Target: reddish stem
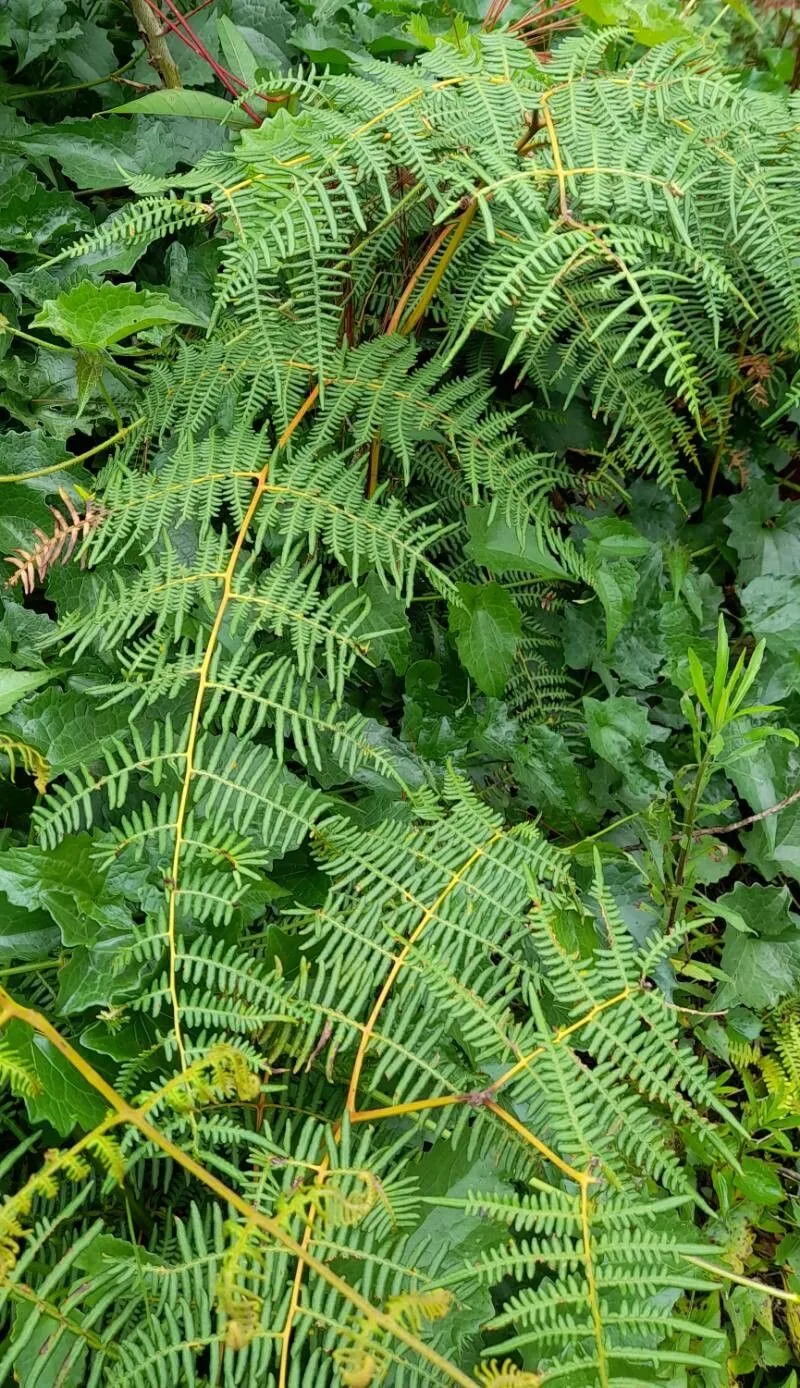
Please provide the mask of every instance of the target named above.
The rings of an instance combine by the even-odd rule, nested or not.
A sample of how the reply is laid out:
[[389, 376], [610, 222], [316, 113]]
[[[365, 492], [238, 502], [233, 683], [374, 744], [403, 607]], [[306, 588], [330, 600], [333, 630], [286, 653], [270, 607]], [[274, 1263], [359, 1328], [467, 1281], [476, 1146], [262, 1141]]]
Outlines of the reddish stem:
[[[220, 65], [199, 38], [173, 0], [163, 0], [174, 16], [174, 20], [162, 11], [154, 0], [145, 0], [149, 7], [167, 29], [174, 34], [197, 56], [208, 64], [222, 85], [238, 103], [241, 91], [246, 89], [246, 83], [234, 73]], [[257, 124], [261, 124], [262, 118], [247, 102], [241, 102], [242, 109]]]

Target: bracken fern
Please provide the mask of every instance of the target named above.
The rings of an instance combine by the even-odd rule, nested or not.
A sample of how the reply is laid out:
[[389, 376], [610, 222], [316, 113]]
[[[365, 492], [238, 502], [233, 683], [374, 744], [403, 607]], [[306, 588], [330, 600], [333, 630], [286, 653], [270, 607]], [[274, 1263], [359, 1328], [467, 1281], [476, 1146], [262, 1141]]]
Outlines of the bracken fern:
[[[568, 706], [567, 680], [550, 671], [534, 608], [546, 602], [545, 581], [592, 587], [596, 570], [570, 534], [574, 499], [640, 470], [673, 487], [705, 439], [716, 440], [743, 333], [774, 354], [796, 350], [800, 304], [796, 104], [737, 88], [706, 51], [665, 44], [627, 62], [624, 31], [566, 38], [545, 64], [508, 32], [454, 34], [408, 65], [358, 64], [347, 75], [288, 73], [270, 83], [287, 104], [168, 187], [148, 178], [134, 209], [72, 248], [80, 255], [213, 221], [223, 250], [209, 339], [183, 343], [152, 371], [139, 421], [101, 474], [97, 500], [70, 527], [88, 570], [63, 601], [58, 636], [65, 657], [91, 657], [90, 700], [122, 711], [121, 729], [49, 787], [33, 818], [44, 847], [90, 832], [97, 866], [140, 884], [135, 929], [119, 954], [119, 999], [106, 1024], [132, 1028], [136, 1054], [120, 1049], [115, 1086], [37, 1012], [1, 994], [7, 1033], [0, 1068], [16, 1093], [36, 1093], [19, 1026], [26, 1023], [97, 1092], [108, 1115], [67, 1150], [14, 1154], [22, 1172], [0, 1214], [5, 1277], [0, 1296], [26, 1318], [0, 1365], [0, 1381], [33, 1341], [40, 1346], [26, 1381], [121, 1385], [347, 1384], [631, 1385], [714, 1364], [714, 1329], [686, 1318], [679, 1297], [714, 1286], [690, 1216], [702, 1204], [683, 1141], [732, 1165], [735, 1125], [655, 978], [690, 927], [636, 943], [595, 865], [592, 907], [580, 893], [571, 862], [531, 823], [506, 824], [463, 777], [431, 767], [371, 714], [358, 685], [402, 611], [418, 596], [447, 599], [456, 610], [470, 508], [483, 507], [541, 559], [512, 699], [519, 709]], [[581, 477], [534, 446], [526, 414], [509, 411], [502, 367], [561, 406], [579, 394], [608, 429], [597, 472]], [[298, 853], [322, 888], [316, 899], [293, 898], [280, 919], [296, 946], [292, 966], [252, 924]], [[465, 1161], [487, 1188], [430, 1198], [421, 1177], [427, 1163]], [[430, 1202], [480, 1228], [479, 1250], [439, 1236]], [[147, 1248], [129, 1241], [130, 1204], [155, 1212]], [[28, 587], [60, 551], [23, 556]], [[112, 1214], [104, 1224], [90, 1217], [99, 1190]]]

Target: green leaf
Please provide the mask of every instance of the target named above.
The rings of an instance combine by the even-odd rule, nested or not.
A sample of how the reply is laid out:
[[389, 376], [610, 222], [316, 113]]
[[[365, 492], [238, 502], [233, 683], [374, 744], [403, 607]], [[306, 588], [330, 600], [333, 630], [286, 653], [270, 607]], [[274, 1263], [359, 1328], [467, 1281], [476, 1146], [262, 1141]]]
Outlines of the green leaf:
[[5, 714], [26, 695], [57, 677], [59, 671], [52, 667], [46, 670], [23, 671], [1, 666], [0, 671], [0, 715]]
[[164, 262], [171, 297], [208, 323], [213, 312], [220, 257], [220, 249], [212, 242], [193, 246], [190, 254], [180, 241], [175, 240], [169, 247]]
[[[214, 125], [198, 126], [195, 120], [173, 118], [165, 120], [116, 114], [104, 114], [101, 118], [64, 121], [52, 126], [34, 126], [16, 141], [15, 148], [28, 158], [52, 159], [59, 163], [65, 175], [81, 188], [98, 190], [123, 186], [140, 175], [159, 176], [170, 173], [179, 162], [193, 163], [206, 149], [221, 147], [229, 138], [218, 126], [220, 115], [213, 116]], [[230, 105], [221, 98], [213, 98], [230, 111]]]
[[245, 39], [239, 27], [225, 15], [217, 15], [217, 31], [225, 59], [230, 69], [243, 79], [249, 89], [256, 85], [256, 75], [259, 67], [258, 60]]
[[588, 696], [582, 700], [590, 746], [615, 772], [614, 780], [620, 783], [619, 796], [626, 803], [637, 809], [649, 802], [667, 784], [669, 774], [663, 759], [650, 744], [667, 738], [668, 733], [649, 722], [646, 708], [630, 696], [620, 696], [601, 700]]
[[606, 650], [610, 651], [617, 637], [632, 615], [634, 611], [639, 581], [639, 575], [635, 567], [628, 561], [623, 559], [616, 562], [601, 564], [594, 574], [593, 585], [605, 612], [606, 624]]
[[604, 26], [621, 25], [627, 27], [638, 42], [651, 46], [686, 36], [688, 31], [673, 6], [665, 0], [636, 0], [636, 4], [628, 0], [579, 0], [579, 10], [597, 23]]
[[60, 927], [64, 943], [71, 946], [94, 943], [99, 926], [118, 931], [129, 931], [131, 927], [130, 912], [122, 903], [118, 894], [111, 891], [107, 877], [92, 859], [92, 844], [87, 834], [70, 836], [52, 850], [31, 846], [10, 848], [0, 852], [0, 891], [15, 905], [38, 911], [46, 911]]
[[521, 616], [512, 598], [498, 583], [483, 585], [459, 584], [458, 589], [462, 607], [449, 606], [450, 631], [454, 634], [461, 662], [483, 692], [498, 697], [502, 694], [512, 667], [521, 631]]
[[767, 649], [782, 657], [791, 657], [797, 649], [800, 626], [800, 576], [780, 579], [769, 574], [753, 579], [741, 592], [741, 601], [746, 611], [750, 627], [756, 636], [765, 640]]
[[387, 590], [376, 574], [369, 574], [363, 586], [364, 590], [369, 595], [370, 606], [365, 628], [370, 632], [374, 631], [384, 633], [368, 640], [369, 658], [377, 663], [383, 660], [389, 661], [397, 674], [403, 674], [408, 666], [411, 648], [411, 633], [404, 605], [393, 591]]
[[5, 898], [0, 904], [0, 962], [11, 964], [21, 961], [44, 960], [50, 955], [58, 952], [61, 942], [60, 933], [49, 914], [43, 911], [31, 910], [28, 906], [17, 905]]
[[588, 535], [587, 548], [591, 545], [591, 552], [599, 560], [632, 560], [645, 557], [652, 549], [651, 541], [639, 533], [631, 522], [615, 516], [603, 516], [586, 522], [585, 527]]
[[69, 1061], [65, 1059], [47, 1039], [36, 1034], [22, 1022], [13, 1019], [4, 1029], [4, 1039], [14, 1052], [36, 1075], [39, 1081], [40, 1091], [32, 1098], [24, 1099], [32, 1123], [50, 1123], [62, 1137], [67, 1137], [76, 1127], [87, 1132], [99, 1124], [106, 1114], [107, 1105]]
[[81, 1012], [91, 1008], [106, 1008], [117, 1005], [135, 993], [140, 984], [140, 969], [133, 960], [120, 967], [121, 952], [132, 943], [132, 932], [98, 931], [91, 947], [79, 946], [70, 951], [69, 957], [59, 972], [56, 1009], [63, 1016]]
[[730, 542], [739, 557], [739, 578], [742, 585], [764, 575], [782, 578], [800, 575], [800, 512], [793, 501], [780, 502], [778, 486], [759, 478], [731, 500], [725, 523], [730, 532]]
[[87, 231], [93, 225], [91, 216], [71, 192], [44, 187], [28, 170], [19, 169], [0, 183], [0, 250], [34, 253], [46, 245], [55, 252], [64, 243]]
[[735, 1188], [748, 1199], [762, 1206], [777, 1206], [785, 1201], [786, 1195], [779, 1177], [774, 1167], [762, 1159], [751, 1156], [744, 1156], [741, 1161], [741, 1171], [736, 1173]]
[[116, 285], [84, 282], [75, 288], [61, 294], [55, 299], [46, 301], [34, 320], [34, 326], [48, 328], [55, 334], [65, 338], [74, 346], [89, 351], [102, 350], [133, 334], [153, 326], [166, 323], [179, 323], [203, 326], [203, 320], [189, 309], [174, 302], [168, 295], [138, 288], [131, 283]]
[[735, 912], [740, 921], [751, 933], [747, 934], [730, 924], [726, 928], [720, 966], [729, 979], [719, 987], [714, 1007], [729, 1008], [740, 1004], [757, 1011], [773, 1007], [785, 996], [793, 992], [800, 981], [800, 918], [791, 910], [792, 902], [787, 888], [737, 883], [731, 892], [720, 898], [720, 905], [728, 912]]
[[583, 701], [589, 740], [594, 751], [604, 759], [622, 768], [626, 767], [625, 759], [633, 753], [639, 753], [656, 736], [656, 731], [648, 722], [647, 709], [634, 698], [626, 696], [601, 700], [586, 696]]
[[[415, 1176], [422, 1197], [424, 1216], [411, 1235], [410, 1251], [416, 1264], [438, 1279], [446, 1268], [456, 1269], [477, 1261], [502, 1242], [502, 1230], [491, 1221], [446, 1205], [447, 1200], [462, 1200], [476, 1190], [491, 1196], [509, 1195], [513, 1188], [501, 1165], [500, 1157], [489, 1149], [476, 1153], [463, 1137], [457, 1144], [441, 1139], [422, 1155], [415, 1168]], [[474, 1278], [444, 1321], [441, 1348], [447, 1355], [456, 1355], [461, 1345], [474, 1336], [476, 1326], [492, 1315], [492, 1301], [486, 1287]]]
[[96, 23], [83, 18], [78, 36], [67, 45], [58, 47], [61, 61], [78, 83], [91, 82], [98, 93], [109, 99], [113, 99], [118, 89], [112, 81], [100, 83], [100, 79], [113, 73], [118, 65], [115, 51], [107, 31]]
[[18, 71], [66, 40], [72, 39], [80, 34], [80, 25], [61, 22], [67, 14], [66, 0], [5, 0], [3, 18], [8, 35], [18, 54]]
[[[800, 802], [796, 802], [786, 808], [756, 823], [750, 831], [742, 835], [746, 861], [754, 865], [768, 881], [782, 874], [800, 882]], [[760, 763], [763, 754], [760, 748], [758, 759]]]
[[126, 717], [117, 706], [101, 708], [82, 690], [46, 689], [16, 708], [5, 721], [6, 727], [41, 752], [55, 775], [98, 757], [107, 741], [126, 732]]
[[157, 90], [112, 108], [115, 114], [126, 113], [209, 120], [218, 123], [237, 125], [252, 125], [251, 119], [228, 100], [213, 94], [186, 88]]
[[534, 811], [541, 811], [549, 823], [558, 828], [574, 829], [576, 821], [581, 829], [590, 827], [596, 821], [598, 813], [591, 801], [586, 773], [576, 758], [574, 750], [559, 731], [545, 726], [538, 725], [527, 728], [524, 752], [514, 765], [520, 791]]
[[556, 559], [540, 547], [532, 528], [527, 531], [524, 545], [520, 544], [517, 534], [499, 513], [493, 516], [489, 507], [467, 509], [467, 521], [470, 537], [466, 552], [477, 564], [487, 567], [492, 573], [523, 572], [546, 579], [567, 579], [571, 576]]

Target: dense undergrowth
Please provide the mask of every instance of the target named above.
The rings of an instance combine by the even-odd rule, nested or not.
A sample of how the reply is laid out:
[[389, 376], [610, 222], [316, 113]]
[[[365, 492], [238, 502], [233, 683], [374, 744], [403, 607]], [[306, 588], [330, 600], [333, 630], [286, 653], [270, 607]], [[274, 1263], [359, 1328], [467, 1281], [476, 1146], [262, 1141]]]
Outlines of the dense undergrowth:
[[800, 1352], [800, 747], [800, 472], [800, 71], [796, 6], [585, 0], [452, 11], [437, 0], [291, 5], [283, 0], [216, 0], [184, 13], [171, 1], [9, 0], [1, 10], [0, 551], [8, 556], [0, 625], [0, 1115], [0, 1385], [373, 1386], [792, 1385]]

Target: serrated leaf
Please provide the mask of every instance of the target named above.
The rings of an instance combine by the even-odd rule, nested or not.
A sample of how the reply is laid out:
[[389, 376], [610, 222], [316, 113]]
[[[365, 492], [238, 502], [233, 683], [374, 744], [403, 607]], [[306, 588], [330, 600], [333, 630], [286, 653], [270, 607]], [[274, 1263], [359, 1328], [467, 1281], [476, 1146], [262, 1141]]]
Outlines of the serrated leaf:
[[60, 927], [64, 944], [71, 946], [93, 944], [101, 927], [126, 933], [131, 927], [130, 913], [119, 896], [109, 889], [107, 876], [92, 860], [92, 844], [87, 834], [81, 834], [66, 839], [52, 850], [34, 846], [14, 847], [0, 852], [0, 891], [15, 905], [38, 911], [46, 911]]
[[34, 326], [47, 328], [56, 335], [66, 338], [72, 345], [87, 351], [101, 350], [147, 328], [166, 323], [177, 323], [204, 326], [203, 320], [189, 309], [176, 303], [167, 295], [136, 287], [131, 283], [119, 285], [84, 283], [46, 302], [33, 321]]
[[18, 169], [0, 184], [0, 251], [34, 252], [47, 245], [55, 251], [64, 243], [87, 231], [92, 225], [91, 215], [69, 191], [44, 187], [27, 169]]
[[80, 26], [65, 19], [68, 7], [65, 0], [5, 0], [4, 18], [9, 36], [18, 53], [18, 72], [44, 54], [51, 52], [56, 45], [80, 35]]
[[[143, 115], [141, 119], [127, 115], [105, 114], [101, 118], [64, 121], [52, 126], [34, 126], [16, 142], [16, 149], [29, 158], [52, 159], [59, 163], [65, 175], [81, 188], [98, 190], [123, 186], [142, 174], [160, 176], [170, 173], [179, 162], [193, 163], [206, 149], [221, 146], [227, 139], [226, 133], [207, 125], [198, 127], [195, 120], [173, 118], [160, 120]], [[214, 98], [229, 109], [229, 105], [220, 98]], [[212, 118], [217, 125], [220, 117], [216, 115]]]
[[484, 693], [499, 697], [504, 690], [513, 662], [522, 627], [520, 613], [510, 595], [497, 582], [484, 585], [459, 584], [458, 591], [463, 606], [449, 608], [449, 621], [462, 663]]
[[106, 1104], [69, 1061], [65, 1059], [47, 1039], [36, 1034], [20, 1021], [13, 1020], [4, 1028], [4, 1038], [19, 1057], [37, 1075], [41, 1088], [35, 1096], [24, 1099], [32, 1123], [50, 1123], [62, 1137], [66, 1137], [76, 1128], [88, 1131], [99, 1124], [105, 1115]]
[[634, 610], [639, 581], [639, 576], [635, 567], [628, 560], [622, 559], [612, 563], [604, 563], [599, 566], [593, 577], [593, 585], [605, 612], [606, 626], [606, 650], [610, 651], [617, 637], [632, 615]]
[[[726, 928], [721, 966], [729, 981], [722, 984], [715, 1000], [715, 1006], [726, 1008], [742, 1004], [757, 1011], [773, 1006], [796, 988], [800, 978], [800, 918], [791, 910], [792, 902], [787, 888], [737, 883], [733, 890], [719, 899], [726, 912], [734, 910], [741, 921]], [[751, 933], [742, 933], [741, 924]]]

